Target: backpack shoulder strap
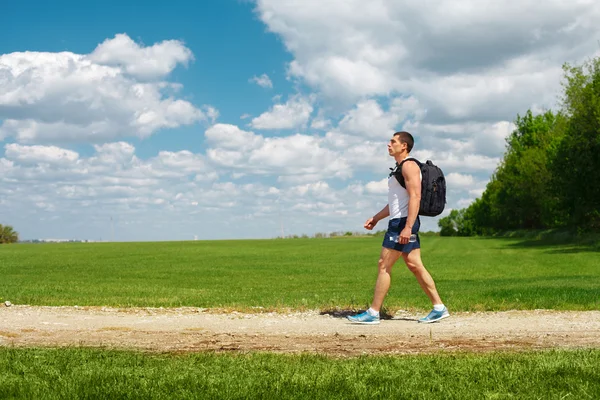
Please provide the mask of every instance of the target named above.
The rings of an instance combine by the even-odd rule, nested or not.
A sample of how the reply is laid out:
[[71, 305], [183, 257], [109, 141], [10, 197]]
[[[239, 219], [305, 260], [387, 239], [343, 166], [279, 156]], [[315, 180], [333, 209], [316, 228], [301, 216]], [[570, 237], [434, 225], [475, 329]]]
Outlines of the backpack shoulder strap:
[[408, 157], [407, 158], [402, 161], [402, 162], [398, 164], [400, 167], [401, 169], [401, 167], [405, 162], [409, 161], [413, 161], [421, 168], [423, 164], [418, 160], [416, 158]]
[[408, 157], [401, 162], [396, 164], [396, 168], [393, 172], [394, 175], [398, 181], [400, 185], [404, 188], [406, 188], [405, 181], [404, 177], [402, 173], [402, 166], [405, 162], [409, 161], [413, 161], [421, 168], [423, 164], [421, 162], [414, 158], [410, 157]]

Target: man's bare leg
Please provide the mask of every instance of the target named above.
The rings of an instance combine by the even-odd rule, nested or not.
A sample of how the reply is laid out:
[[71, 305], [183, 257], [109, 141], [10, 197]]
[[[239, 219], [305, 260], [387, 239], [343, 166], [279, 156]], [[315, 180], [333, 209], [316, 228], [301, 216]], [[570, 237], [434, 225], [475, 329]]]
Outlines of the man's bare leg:
[[395, 250], [382, 247], [382, 249], [378, 263], [378, 271], [379, 271], [375, 287], [373, 301], [371, 307], [372, 310], [379, 312], [383, 303], [385, 297], [390, 287], [391, 281], [391, 270], [395, 262], [404, 254]]
[[408, 268], [415, 276], [421, 287], [431, 301], [433, 305], [439, 304], [443, 304], [436, 288], [435, 283], [429, 272], [426, 269], [422, 262], [420, 249], [415, 249], [408, 253], [401, 253], [404, 260]]

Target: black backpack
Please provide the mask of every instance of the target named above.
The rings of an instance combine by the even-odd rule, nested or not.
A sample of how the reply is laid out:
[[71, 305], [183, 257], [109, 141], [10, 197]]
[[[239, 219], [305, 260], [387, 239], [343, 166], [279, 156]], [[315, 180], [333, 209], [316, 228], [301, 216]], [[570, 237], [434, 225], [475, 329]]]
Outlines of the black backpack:
[[441, 169], [435, 165], [429, 160], [424, 164], [413, 158], [404, 159], [400, 164], [396, 163], [396, 166], [389, 175], [394, 175], [402, 187], [406, 188], [404, 178], [402, 174], [402, 165], [407, 161], [415, 161], [420, 168], [422, 176], [421, 201], [420, 204], [419, 215], [434, 217], [442, 213], [446, 203], [446, 183], [444, 175]]

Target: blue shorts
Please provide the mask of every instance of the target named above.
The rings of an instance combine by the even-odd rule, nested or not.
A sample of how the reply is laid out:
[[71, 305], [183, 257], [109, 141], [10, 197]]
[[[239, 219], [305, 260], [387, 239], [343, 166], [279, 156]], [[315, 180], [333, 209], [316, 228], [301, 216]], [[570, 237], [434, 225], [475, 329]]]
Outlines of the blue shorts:
[[420, 226], [420, 220], [418, 216], [412, 228], [412, 233], [417, 235], [417, 240], [414, 242], [409, 242], [406, 244], [401, 244], [398, 242], [400, 233], [404, 228], [406, 224], [407, 218], [390, 219], [388, 225], [388, 229], [384, 237], [382, 245], [383, 247], [396, 250], [401, 252], [408, 253], [414, 249], [420, 249], [420, 239], [418, 233]]

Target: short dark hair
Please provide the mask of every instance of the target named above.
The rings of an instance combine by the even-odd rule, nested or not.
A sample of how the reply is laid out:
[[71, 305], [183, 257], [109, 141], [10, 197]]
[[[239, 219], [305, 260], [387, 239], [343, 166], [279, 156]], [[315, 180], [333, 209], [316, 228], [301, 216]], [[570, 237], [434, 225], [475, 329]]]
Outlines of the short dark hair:
[[399, 136], [400, 141], [407, 144], [407, 151], [410, 153], [414, 145], [414, 139], [412, 135], [408, 132], [404, 131], [399, 131], [401, 132], [397, 132], [392, 136]]

